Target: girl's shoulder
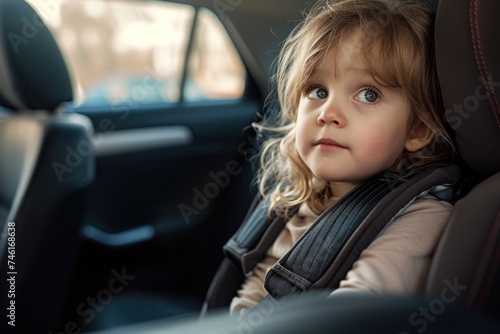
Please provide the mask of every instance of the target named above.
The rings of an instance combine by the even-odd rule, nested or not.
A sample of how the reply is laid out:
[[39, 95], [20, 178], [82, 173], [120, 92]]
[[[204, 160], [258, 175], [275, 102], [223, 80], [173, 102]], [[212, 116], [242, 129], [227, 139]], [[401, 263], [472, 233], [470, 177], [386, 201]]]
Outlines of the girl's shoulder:
[[398, 214], [387, 228], [389, 230], [419, 230], [425, 234], [430, 232], [428, 229], [431, 225], [436, 233], [444, 228], [451, 214], [453, 207], [449, 202], [439, 199], [431, 195], [427, 195], [417, 199]]
[[423, 197], [416, 199], [412, 204], [408, 206], [407, 211], [411, 209], [411, 211], [431, 211], [437, 210], [441, 211], [442, 210], [451, 212], [453, 205], [449, 202], [438, 198], [430, 194]]

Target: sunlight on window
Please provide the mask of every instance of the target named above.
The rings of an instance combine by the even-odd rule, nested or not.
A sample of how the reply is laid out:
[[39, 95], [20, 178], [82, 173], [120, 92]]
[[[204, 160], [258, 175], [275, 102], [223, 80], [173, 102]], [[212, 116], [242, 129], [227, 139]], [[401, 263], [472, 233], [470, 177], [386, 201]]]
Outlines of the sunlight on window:
[[[27, 0], [39, 14], [52, 31], [65, 56], [75, 89], [75, 102], [85, 106], [127, 105], [134, 106], [147, 103], [167, 103], [178, 102], [181, 96], [181, 84], [185, 63], [187, 48], [196, 10], [191, 6], [167, 2], [110, 0]], [[183, 89], [185, 98], [189, 101], [235, 98], [241, 97], [244, 87], [244, 68], [232, 44], [218, 19], [209, 10], [201, 10], [193, 50], [190, 58], [187, 78]]]
[[[185, 90], [185, 96], [187, 101], [193, 101], [211, 99], [223, 99], [239, 97], [243, 94], [245, 78], [245, 68], [230, 39], [219, 20], [211, 11], [202, 8], [199, 12], [199, 19], [196, 30], [192, 53], [191, 53], [188, 65], [188, 75]], [[220, 51], [225, 49], [225, 53]]]

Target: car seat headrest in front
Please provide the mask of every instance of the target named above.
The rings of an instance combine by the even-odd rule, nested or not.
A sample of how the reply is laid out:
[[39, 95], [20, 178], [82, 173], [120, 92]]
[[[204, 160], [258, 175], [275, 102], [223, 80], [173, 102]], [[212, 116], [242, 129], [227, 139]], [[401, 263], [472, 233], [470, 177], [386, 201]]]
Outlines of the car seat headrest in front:
[[498, 31], [497, 17], [500, 12], [500, 1], [494, 0], [481, 1], [477, 0], [454, 0], [452, 1], [440, 1], [436, 21], [435, 34], [437, 67], [441, 85], [446, 119], [455, 132], [458, 150], [465, 162], [473, 171], [486, 177], [500, 171], [500, 37]]
[[59, 48], [50, 32], [35, 11], [23, 0], [1, 0], [0, 5], [0, 74], [0, 106], [11, 109], [37, 110], [41, 109], [53, 111], [62, 103], [73, 100], [73, 92], [70, 77], [64, 60]]

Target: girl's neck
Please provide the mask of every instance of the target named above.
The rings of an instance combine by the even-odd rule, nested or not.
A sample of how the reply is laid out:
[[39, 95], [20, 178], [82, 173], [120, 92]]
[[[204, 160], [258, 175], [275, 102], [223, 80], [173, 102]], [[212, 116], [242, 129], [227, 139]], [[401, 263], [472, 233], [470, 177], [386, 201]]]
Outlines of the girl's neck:
[[358, 185], [356, 183], [338, 182], [330, 182], [330, 187], [334, 198], [338, 198], [337, 199], [341, 197]]

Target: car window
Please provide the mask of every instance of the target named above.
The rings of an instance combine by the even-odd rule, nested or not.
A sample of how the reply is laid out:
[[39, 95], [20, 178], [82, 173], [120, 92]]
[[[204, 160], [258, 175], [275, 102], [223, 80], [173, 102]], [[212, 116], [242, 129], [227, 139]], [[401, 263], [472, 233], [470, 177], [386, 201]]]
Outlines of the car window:
[[208, 99], [224, 99], [237, 97], [241, 95], [244, 89], [245, 73], [240, 59], [232, 43], [219, 20], [212, 12], [203, 8], [199, 11], [197, 24], [195, 30], [193, 44], [188, 63], [186, 84], [185, 89], [185, 99], [189, 101]]
[[71, 74], [75, 92], [75, 105], [82, 107], [103, 107], [107, 106], [170, 103], [236, 99], [243, 95], [246, 72], [241, 59], [219, 19], [210, 10], [203, 8], [197, 10], [192, 6], [168, 2], [115, 0], [111, 1], [93, 0], [70, 0], [62, 1], [28, 0], [52, 31], [64, 55]]

